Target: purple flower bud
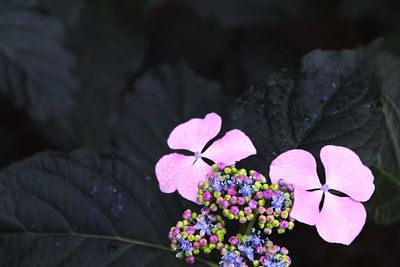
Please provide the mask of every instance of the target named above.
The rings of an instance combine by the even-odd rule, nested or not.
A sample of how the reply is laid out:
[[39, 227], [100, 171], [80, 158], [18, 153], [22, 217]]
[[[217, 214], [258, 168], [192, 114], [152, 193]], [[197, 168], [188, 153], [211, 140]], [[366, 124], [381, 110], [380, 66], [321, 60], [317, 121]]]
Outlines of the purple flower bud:
[[207, 191], [203, 193], [203, 199], [204, 201], [208, 201], [211, 200], [212, 196], [213, 195], [209, 192]]
[[264, 198], [268, 200], [271, 199], [273, 191], [272, 190], [268, 190], [264, 192]]
[[244, 213], [247, 215], [252, 213], [252, 209], [249, 207], [245, 207], [244, 209]]
[[229, 242], [232, 246], [236, 246], [237, 245], [239, 241], [237, 237], [235, 236], [231, 236], [233, 237], [230, 237], [228, 241], [229, 241]]
[[186, 258], [186, 262], [189, 264], [193, 264], [195, 261], [195, 260], [194, 256], [190, 256]]
[[286, 229], [288, 226], [288, 222], [285, 220], [284, 220], [280, 222], [279, 228], [284, 229]]
[[233, 206], [230, 208], [230, 212], [235, 215], [239, 213], [240, 210], [239, 209], [237, 206]]
[[183, 219], [188, 220], [191, 218], [191, 210], [187, 209], [188, 210], [185, 210], [182, 216]]
[[278, 184], [278, 185], [282, 187], [282, 186], [286, 186], [286, 183], [284, 179], [279, 179]]
[[255, 248], [256, 252], [256, 253], [261, 254], [263, 254], [264, 250], [262, 246], [258, 246]]
[[280, 249], [281, 254], [287, 255], [289, 252], [287, 248], [283, 247]]
[[227, 165], [221, 162], [220, 162], [218, 163], [217, 164], [217, 168], [222, 171], [223, 169], [224, 171], [224, 169], [226, 166]]
[[195, 241], [192, 246], [193, 246], [194, 249], [199, 249], [200, 247], [200, 246], [199, 242]]
[[214, 244], [218, 242], [218, 237], [215, 235], [211, 235], [210, 238], [210, 242]]
[[227, 190], [227, 193], [232, 196], [235, 196], [236, 195], [236, 191], [233, 189], [231, 188]]
[[250, 208], [255, 209], [257, 208], [257, 202], [254, 200], [250, 200], [248, 204]]
[[205, 238], [201, 238], [203, 239], [200, 239], [199, 243], [201, 247], [203, 247], [207, 245], [207, 240]]
[[204, 215], [208, 215], [210, 213], [210, 209], [206, 207], [204, 207], [201, 209], [201, 213]]
[[280, 246], [276, 245], [274, 245], [273, 248], [274, 251], [279, 252], [280, 250]]
[[246, 201], [244, 197], [239, 197], [237, 201], [237, 204], [240, 205], [244, 205]]
[[192, 226], [187, 226], [186, 231], [187, 234], [194, 234], [196, 229]]
[[262, 199], [264, 196], [263, 192], [262, 191], [258, 191], [256, 194], [256, 198], [258, 199]]
[[290, 193], [294, 191], [294, 189], [295, 189], [293, 184], [288, 184], [287, 187], [288, 192], [290, 192]]
[[237, 203], [237, 199], [239, 199], [235, 196], [232, 196], [230, 200], [230, 201], [232, 204], [236, 204]]

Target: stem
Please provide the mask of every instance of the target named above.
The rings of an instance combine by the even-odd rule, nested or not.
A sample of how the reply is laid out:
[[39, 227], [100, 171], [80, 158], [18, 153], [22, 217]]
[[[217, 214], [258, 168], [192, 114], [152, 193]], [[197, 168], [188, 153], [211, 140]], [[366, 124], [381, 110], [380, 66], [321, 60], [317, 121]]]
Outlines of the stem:
[[[58, 236], [69, 235], [83, 238], [88, 239], [94, 239], [111, 240], [123, 242], [135, 245], [138, 245], [151, 248], [157, 249], [171, 253], [172, 253], [171, 249], [162, 245], [155, 244], [142, 241], [133, 239], [126, 238], [118, 236], [96, 235], [98, 234], [87, 234], [74, 232], [60, 233], [36, 233], [28, 232], [29, 234], [41, 236], [44, 235]], [[196, 257], [196, 260], [208, 266], [213, 267], [218, 267], [219, 265], [215, 263], [205, 259], [199, 258], [201, 257]]]

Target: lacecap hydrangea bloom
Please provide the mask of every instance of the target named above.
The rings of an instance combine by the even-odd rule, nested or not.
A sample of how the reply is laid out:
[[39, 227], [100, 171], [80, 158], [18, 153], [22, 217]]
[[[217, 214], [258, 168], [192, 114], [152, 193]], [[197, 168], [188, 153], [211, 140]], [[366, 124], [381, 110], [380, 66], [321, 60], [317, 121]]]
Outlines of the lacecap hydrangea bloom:
[[[322, 185], [318, 178], [316, 161], [309, 152], [298, 149], [290, 150], [278, 156], [271, 164], [268, 178], [258, 172], [235, 168], [235, 163], [240, 160], [256, 153], [256, 150], [248, 137], [240, 130], [231, 130], [223, 137], [204, 149], [209, 141], [219, 133], [221, 126], [221, 119], [216, 113], [211, 113], [202, 119], [192, 119], [176, 127], [171, 133], [168, 139], [168, 146], [173, 149], [185, 149], [191, 151], [193, 155], [189, 156], [173, 153], [163, 156], [156, 165], [156, 173], [162, 192], [170, 193], [176, 190], [184, 197], [204, 207], [198, 212], [188, 210], [184, 211], [181, 219], [170, 229], [169, 236], [172, 249], [180, 259], [185, 259], [187, 263], [194, 263], [199, 254], [217, 256], [220, 267], [245, 267], [249, 266], [288, 267], [292, 261], [288, 254], [288, 250], [273, 243], [270, 239], [272, 233], [282, 234], [293, 229], [295, 220], [311, 225], [315, 225], [322, 238], [329, 242], [350, 244], [360, 232], [365, 224], [366, 212], [361, 202], [367, 201], [374, 192], [373, 175], [354, 152], [344, 147], [329, 145], [322, 148], [320, 158], [325, 168], [326, 182]], [[207, 158], [216, 163], [210, 167], [202, 158]], [[228, 225], [239, 226], [232, 236], [232, 229], [228, 229]], [[321, 200], [324, 201], [320, 210]]]

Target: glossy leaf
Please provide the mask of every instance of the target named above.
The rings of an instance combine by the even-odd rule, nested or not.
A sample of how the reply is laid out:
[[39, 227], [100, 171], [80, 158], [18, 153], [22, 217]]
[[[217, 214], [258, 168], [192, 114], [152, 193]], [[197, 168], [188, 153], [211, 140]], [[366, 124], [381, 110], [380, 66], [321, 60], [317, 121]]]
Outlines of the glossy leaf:
[[371, 219], [374, 222], [382, 224], [388, 224], [396, 222], [400, 220], [400, 109], [390, 97], [386, 94], [384, 94], [382, 99], [383, 105], [383, 110], [385, 117], [385, 141], [378, 159], [378, 162], [374, 169], [376, 187], [376, 191], [372, 199], [368, 204], [369, 211], [372, 212]]
[[182, 208], [173, 195], [165, 195], [160, 192], [150, 170], [138, 158], [110, 152], [93, 152], [82, 150], [69, 153], [45, 153], [12, 165], [0, 173], [0, 253], [0, 266], [133, 266], [177, 266], [181, 264], [169, 250], [167, 234], [170, 226], [174, 224]]
[[259, 154], [252, 159], [253, 167], [263, 170], [268, 167], [271, 160], [279, 154], [289, 149], [296, 148], [302, 148], [310, 151], [319, 158], [319, 151], [324, 145], [331, 144], [345, 146], [354, 150], [362, 159], [365, 164], [371, 164], [376, 159], [382, 140], [382, 115], [379, 107], [380, 103], [379, 96], [381, 86], [377, 71], [374, 48], [364, 48], [356, 50], [332, 51], [315, 51], [308, 54], [302, 59], [300, 66], [292, 70], [285, 69], [279, 73], [272, 74], [263, 82], [251, 87], [240, 99], [233, 114], [233, 120], [236, 126], [248, 134], [255, 144]]
[[74, 85], [74, 79], [71, 74], [74, 61], [72, 55], [62, 46], [63, 28], [57, 20], [27, 11], [4, 11], [0, 15], [0, 93], [4, 94], [14, 102], [16, 106], [25, 108], [34, 119], [41, 121], [49, 121], [69, 114], [74, 107], [72, 96]]

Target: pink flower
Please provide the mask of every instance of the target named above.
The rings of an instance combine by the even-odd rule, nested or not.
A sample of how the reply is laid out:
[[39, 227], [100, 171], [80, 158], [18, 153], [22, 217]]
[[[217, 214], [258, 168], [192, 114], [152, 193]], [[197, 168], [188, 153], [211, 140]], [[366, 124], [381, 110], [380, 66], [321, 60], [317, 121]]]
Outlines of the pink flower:
[[211, 168], [202, 158], [207, 158], [216, 163], [223, 162], [228, 165], [233, 165], [235, 162], [257, 153], [256, 150], [250, 139], [241, 131], [236, 129], [227, 132], [221, 139], [217, 140], [213, 143], [204, 151], [205, 145], [220, 132], [222, 121], [220, 116], [215, 113], [205, 115], [204, 119], [196, 118], [190, 120], [177, 126], [171, 133], [167, 141], [168, 145], [171, 149], [184, 150], [192, 151], [194, 155], [188, 156], [177, 153], [173, 153], [163, 156], [157, 163], [155, 169], [156, 175], [162, 192], [171, 193], [177, 190], [186, 199], [196, 202], [198, 186], [199, 182], [204, 181]]
[[[326, 184], [321, 185], [317, 173], [317, 166], [314, 157], [307, 151], [296, 149], [288, 151], [278, 156], [272, 163], [270, 169], [270, 175], [272, 182], [276, 183], [280, 179], [285, 179], [286, 182], [294, 184], [295, 188], [294, 195], [294, 202], [291, 217], [301, 222], [311, 225], [315, 225], [320, 236], [328, 242], [335, 243], [350, 244], [361, 231], [366, 221], [366, 211], [364, 207], [360, 202], [366, 201], [370, 198], [374, 191], [375, 187], [373, 183], [374, 178], [372, 172], [363, 164], [358, 156], [351, 150], [347, 148], [338, 146], [329, 145], [322, 148], [320, 152], [320, 158], [325, 168], [326, 180]], [[346, 194], [349, 197], [340, 197], [333, 194], [328, 190], [332, 189]], [[325, 194], [324, 202], [321, 211], [319, 209], [320, 201]], [[307, 190], [317, 189], [312, 191]]]

